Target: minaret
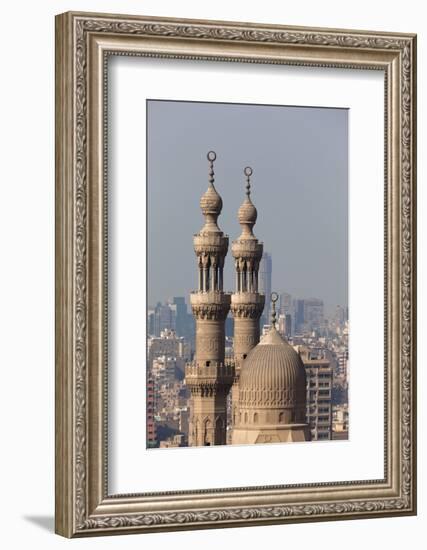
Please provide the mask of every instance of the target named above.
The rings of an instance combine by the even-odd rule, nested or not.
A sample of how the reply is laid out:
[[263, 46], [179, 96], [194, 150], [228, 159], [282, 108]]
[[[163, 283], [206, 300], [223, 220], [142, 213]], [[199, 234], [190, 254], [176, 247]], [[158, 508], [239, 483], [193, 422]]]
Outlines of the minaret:
[[275, 304], [278, 298], [277, 293], [271, 293], [272, 308], [271, 326], [268, 331], [242, 362], [239, 385], [239, 402], [232, 434], [232, 444], [277, 443], [284, 442], [309, 441], [311, 437], [309, 426], [306, 419], [306, 375], [304, 365], [300, 356], [288, 342], [282, 338], [276, 328], [276, 313]]
[[191, 392], [189, 438], [189, 446], [222, 445], [226, 444], [227, 408], [227, 397], [234, 378], [234, 365], [225, 364], [225, 321], [230, 308], [231, 296], [223, 292], [223, 272], [224, 262], [228, 249], [228, 239], [216, 224], [222, 209], [222, 200], [215, 188], [213, 163], [216, 158], [215, 152], [210, 151], [207, 156], [209, 163], [209, 187], [200, 200], [200, 206], [205, 219], [204, 227], [193, 238], [198, 268], [198, 291], [192, 292], [190, 298], [192, 309], [196, 322], [196, 352], [194, 361], [186, 366], [185, 381]]
[[265, 296], [258, 292], [258, 270], [263, 251], [263, 246], [253, 234], [253, 228], [257, 219], [257, 211], [251, 200], [251, 183], [250, 179], [253, 172], [249, 166], [243, 170], [246, 177], [246, 197], [238, 212], [238, 219], [242, 229], [240, 237], [232, 243], [232, 253], [235, 260], [236, 278], [236, 290], [231, 299], [231, 309], [234, 320], [234, 343], [235, 379], [233, 384], [231, 397], [232, 401], [232, 422], [235, 423], [235, 415], [237, 410], [239, 394], [239, 380], [241, 364], [252, 348], [258, 344], [260, 337], [260, 318], [264, 308]]

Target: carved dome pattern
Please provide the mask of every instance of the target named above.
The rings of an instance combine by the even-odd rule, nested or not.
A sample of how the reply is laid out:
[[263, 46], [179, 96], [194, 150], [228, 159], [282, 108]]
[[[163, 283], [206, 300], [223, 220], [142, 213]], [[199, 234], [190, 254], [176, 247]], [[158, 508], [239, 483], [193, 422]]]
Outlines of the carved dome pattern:
[[239, 406], [243, 409], [250, 408], [285, 408], [305, 406], [306, 379], [304, 366], [299, 355], [278, 333], [274, 327], [250, 353], [243, 363], [240, 378]]

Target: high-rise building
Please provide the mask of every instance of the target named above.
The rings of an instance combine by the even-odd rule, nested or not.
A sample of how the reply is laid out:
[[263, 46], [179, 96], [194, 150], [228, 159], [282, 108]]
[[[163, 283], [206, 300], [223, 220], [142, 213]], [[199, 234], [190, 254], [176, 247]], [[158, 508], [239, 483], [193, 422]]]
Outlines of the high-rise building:
[[324, 320], [324, 304], [322, 300], [314, 298], [304, 299], [304, 320], [305, 324], [309, 326], [309, 330], [316, 330], [320, 329], [323, 324]]
[[307, 421], [310, 427], [311, 435], [311, 440], [328, 440], [332, 439], [332, 397], [333, 371], [330, 360], [326, 357], [326, 350], [320, 349], [310, 349], [301, 345], [299, 352], [305, 368], [306, 376], [306, 389]]
[[268, 324], [270, 320], [270, 302], [269, 297], [271, 296], [272, 282], [272, 255], [268, 252], [264, 251], [260, 262], [259, 273], [259, 286], [260, 292], [264, 294], [267, 298], [265, 301], [264, 309], [262, 315], [263, 320], [263, 324]]
[[291, 337], [293, 333], [292, 324], [292, 318], [291, 314], [286, 314], [285, 317], [285, 336], [286, 338], [290, 338]]
[[292, 319], [290, 314], [280, 314], [278, 318], [278, 330], [282, 337], [287, 339], [291, 337], [292, 335]]
[[348, 319], [347, 312], [347, 308], [343, 307], [344, 306], [337, 305], [336, 307], [334, 319], [336, 323], [340, 326], [344, 325], [345, 321]]
[[297, 334], [298, 333], [304, 328], [304, 300], [300, 299], [296, 299], [295, 301], [294, 299], [294, 330]]
[[263, 246], [253, 234], [253, 230], [257, 217], [257, 211], [250, 198], [250, 178], [253, 170], [247, 166], [244, 170], [247, 179], [246, 188], [246, 197], [238, 212], [238, 219], [242, 229], [242, 233], [232, 244], [232, 252], [235, 262], [235, 290], [231, 298], [231, 310], [234, 320], [234, 337], [233, 342], [235, 370], [235, 379], [233, 384], [231, 396], [232, 400], [232, 408], [231, 423], [234, 424], [238, 405], [240, 368], [243, 361], [254, 346], [258, 344], [260, 336], [260, 319], [265, 303], [265, 295], [258, 293], [258, 272], [263, 250]]
[[292, 298], [291, 294], [287, 293], [281, 293], [280, 296], [280, 304], [279, 313], [283, 315], [290, 314], [292, 314]]
[[147, 325], [148, 335], [156, 336], [160, 336], [160, 333], [165, 330], [175, 330], [176, 326], [176, 312], [174, 307], [171, 307], [171, 304], [162, 304], [158, 301], [154, 309], [148, 310], [147, 315]]
[[147, 336], [154, 336], [155, 329], [154, 328], [155, 322], [154, 324], [155, 314], [155, 310], [151, 308], [152, 309], [148, 309], [147, 314], [147, 328], [146, 330]]
[[147, 382], [147, 392], [146, 413], [147, 445], [148, 448], [154, 447], [158, 447], [156, 428], [154, 416], [155, 412], [155, 394], [154, 381], [152, 377], [148, 377]]
[[342, 379], [346, 384], [348, 380], [348, 371], [347, 367], [348, 361], [348, 347], [344, 347], [346, 348], [337, 353], [337, 360], [338, 364], [337, 373], [338, 377]]
[[189, 446], [220, 445], [226, 444], [227, 408], [227, 397], [234, 378], [234, 366], [225, 363], [225, 321], [230, 308], [231, 296], [223, 291], [223, 272], [224, 262], [228, 249], [228, 239], [218, 226], [217, 221], [222, 209], [222, 200], [215, 188], [213, 163], [217, 155], [212, 151], [208, 153], [209, 166], [209, 187], [199, 203], [205, 219], [205, 225], [193, 239], [198, 268], [198, 291], [191, 293], [191, 304], [196, 323], [196, 352], [194, 361], [186, 366], [185, 381], [191, 392], [190, 411]]
[[308, 331], [319, 330], [322, 326], [324, 322], [324, 305], [323, 301], [316, 298], [309, 298], [307, 299], [297, 299], [294, 301], [295, 321], [295, 332], [300, 333]]
[[193, 317], [188, 311], [186, 302], [184, 297], [174, 297], [173, 299], [172, 306], [176, 313], [176, 332], [178, 336], [181, 336], [186, 338], [188, 342], [192, 343], [194, 339], [194, 322]]

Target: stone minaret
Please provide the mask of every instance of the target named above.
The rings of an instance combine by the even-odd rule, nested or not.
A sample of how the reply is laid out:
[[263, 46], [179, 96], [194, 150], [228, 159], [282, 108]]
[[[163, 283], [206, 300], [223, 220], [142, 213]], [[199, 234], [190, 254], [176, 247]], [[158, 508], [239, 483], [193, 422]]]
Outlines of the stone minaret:
[[209, 163], [209, 185], [199, 204], [205, 219], [205, 225], [193, 238], [198, 268], [198, 291], [192, 292], [190, 298], [192, 309], [196, 322], [196, 351], [194, 361], [186, 366], [185, 381], [191, 392], [189, 436], [189, 446], [220, 445], [226, 444], [227, 408], [227, 397], [234, 378], [234, 365], [225, 364], [225, 321], [230, 308], [231, 296], [223, 292], [223, 273], [224, 261], [228, 248], [228, 238], [217, 226], [217, 219], [222, 209], [222, 199], [215, 189], [213, 163], [217, 155], [212, 151], [207, 156]]
[[242, 229], [240, 237], [232, 243], [232, 253], [235, 260], [236, 278], [236, 292], [232, 294], [231, 303], [231, 309], [234, 320], [234, 345], [235, 379], [233, 384], [231, 396], [232, 402], [232, 422], [235, 423], [235, 417], [238, 405], [239, 391], [239, 380], [241, 364], [251, 350], [258, 344], [260, 337], [260, 318], [264, 308], [265, 296], [258, 292], [258, 270], [263, 251], [263, 246], [253, 234], [253, 228], [257, 219], [257, 211], [250, 198], [250, 178], [253, 170], [247, 166], [244, 170], [246, 178], [246, 197], [238, 212], [238, 219]]

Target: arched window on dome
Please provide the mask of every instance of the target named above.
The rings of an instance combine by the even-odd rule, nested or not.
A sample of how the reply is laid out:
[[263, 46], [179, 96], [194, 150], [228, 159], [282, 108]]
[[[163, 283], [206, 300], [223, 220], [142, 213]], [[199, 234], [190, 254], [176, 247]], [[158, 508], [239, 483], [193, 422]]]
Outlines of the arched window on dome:
[[253, 423], [256, 424], [258, 423], [258, 413], [254, 413], [253, 418]]
[[279, 414], [279, 423], [283, 423], [284, 421], [284, 414], [285, 413], [281, 412]]
[[247, 424], [248, 422], [248, 414], [249, 413], [245, 412], [244, 419], [244, 423]]

